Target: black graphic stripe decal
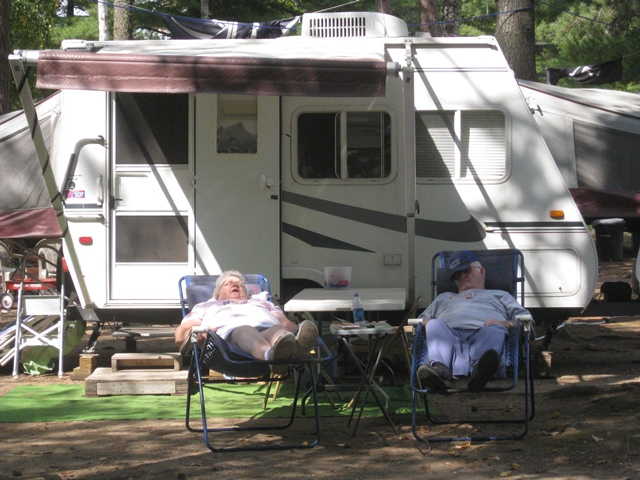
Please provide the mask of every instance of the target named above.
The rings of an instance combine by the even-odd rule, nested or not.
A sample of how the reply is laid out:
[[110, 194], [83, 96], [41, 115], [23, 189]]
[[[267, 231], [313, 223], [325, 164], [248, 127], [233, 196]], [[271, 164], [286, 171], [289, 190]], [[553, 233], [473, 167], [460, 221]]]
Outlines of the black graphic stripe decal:
[[390, 214], [362, 208], [350, 206], [339, 203], [307, 196], [290, 192], [282, 191], [282, 201], [292, 204], [318, 211], [332, 215], [379, 227], [403, 233], [407, 231], [405, 216]]
[[538, 228], [561, 227], [582, 227], [584, 226], [582, 222], [572, 221], [550, 221], [546, 222], [485, 222], [487, 227], [502, 228]]
[[[486, 222], [484, 225], [473, 217], [466, 220], [457, 222], [440, 221], [416, 218], [415, 223], [415, 236], [441, 240], [466, 243], [482, 241], [486, 236], [485, 226], [495, 228], [554, 228], [584, 227], [581, 222], [558, 221], [540, 222]], [[327, 200], [321, 199], [286, 191], [282, 191], [282, 201], [313, 210], [343, 218], [402, 233], [407, 233], [407, 225], [405, 216], [379, 212], [373, 210], [350, 206]], [[319, 235], [311, 231], [312, 235]]]
[[330, 237], [286, 223], [282, 223], [282, 231], [287, 234], [292, 236], [314, 247], [326, 248], [357, 251], [373, 253], [373, 251]]
[[475, 218], [471, 217], [467, 220], [462, 222], [450, 222], [436, 221], [424, 219], [416, 219], [415, 224], [415, 228], [416, 236], [448, 241], [463, 242], [477, 242], [482, 240], [487, 236], [484, 228]]

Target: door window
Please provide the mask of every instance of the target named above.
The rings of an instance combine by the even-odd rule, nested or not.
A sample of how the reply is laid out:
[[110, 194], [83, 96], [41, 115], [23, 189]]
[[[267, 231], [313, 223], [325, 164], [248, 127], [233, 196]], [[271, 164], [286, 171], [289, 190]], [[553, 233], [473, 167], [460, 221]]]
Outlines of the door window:
[[115, 137], [117, 141], [115, 148], [115, 158], [116, 164], [170, 164], [177, 165], [188, 163], [188, 96], [181, 94], [172, 95], [166, 94], [128, 93], [117, 93], [116, 98], [116, 108]]
[[163, 215], [131, 216], [119, 214], [116, 218], [116, 262], [187, 262], [188, 254], [187, 216]]

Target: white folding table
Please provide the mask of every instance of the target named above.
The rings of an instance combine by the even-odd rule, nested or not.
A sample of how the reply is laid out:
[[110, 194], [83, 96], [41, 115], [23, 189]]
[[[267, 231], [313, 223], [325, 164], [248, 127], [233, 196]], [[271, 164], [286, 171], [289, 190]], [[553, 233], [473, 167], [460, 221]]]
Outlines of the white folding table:
[[406, 290], [402, 288], [342, 288], [338, 289], [320, 288], [308, 288], [300, 291], [284, 305], [284, 311], [289, 312], [329, 312], [350, 311], [352, 307], [353, 294], [358, 292], [365, 311], [401, 311], [406, 309]]
[[[375, 371], [381, 360], [385, 346], [397, 329], [383, 322], [379, 322], [354, 329], [331, 325], [331, 332], [339, 338], [349, 355], [353, 360], [360, 374], [361, 379], [360, 384], [356, 386], [356, 393], [352, 400], [352, 407], [349, 423], [352, 427], [352, 435], [356, 434], [359, 423], [368, 394], [371, 393], [373, 397], [385, 418], [395, 431], [395, 425], [389, 413], [387, 395], [375, 380]], [[365, 312], [396, 311], [406, 310], [406, 290], [402, 288], [349, 288], [341, 289], [307, 288], [297, 294], [284, 305], [284, 311], [289, 312], [342, 312], [351, 310], [354, 292], [359, 294]], [[368, 359], [364, 363], [358, 358], [353, 349], [350, 340], [355, 336], [366, 337], [369, 343]], [[358, 407], [359, 411], [355, 424], [351, 422]], [[384, 402], [380, 397], [384, 397]]]

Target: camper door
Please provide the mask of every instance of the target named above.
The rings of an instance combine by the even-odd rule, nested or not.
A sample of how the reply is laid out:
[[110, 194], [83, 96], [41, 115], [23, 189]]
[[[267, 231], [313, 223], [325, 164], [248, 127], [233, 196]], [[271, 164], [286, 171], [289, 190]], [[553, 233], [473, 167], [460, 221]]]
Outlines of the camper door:
[[261, 273], [270, 278], [273, 296], [280, 296], [280, 245], [279, 241], [280, 223], [279, 160], [279, 97], [244, 95], [203, 94], [196, 97], [195, 110], [195, 222], [196, 268], [198, 273], [216, 274], [224, 270], [235, 269], [248, 273]]
[[193, 271], [193, 253], [191, 235], [193, 220], [191, 205], [193, 201], [192, 170], [189, 152], [188, 118], [191, 107], [188, 95], [140, 94], [119, 93], [111, 96], [111, 147], [113, 172], [110, 202], [111, 215], [110, 248], [111, 269], [109, 297], [112, 304], [119, 302], [149, 304], [175, 304], [177, 297], [177, 282], [181, 276]]

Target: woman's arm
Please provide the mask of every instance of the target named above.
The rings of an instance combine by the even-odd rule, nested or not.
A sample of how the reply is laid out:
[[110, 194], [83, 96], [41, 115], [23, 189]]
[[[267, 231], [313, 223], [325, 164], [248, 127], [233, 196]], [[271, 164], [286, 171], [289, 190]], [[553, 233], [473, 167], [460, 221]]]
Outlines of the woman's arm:
[[282, 310], [276, 308], [270, 312], [279, 322], [281, 326], [285, 329], [294, 333], [298, 330], [298, 325], [288, 319]]
[[193, 318], [185, 317], [181, 324], [176, 328], [174, 335], [175, 342], [178, 347], [181, 347], [188, 338], [190, 334], [192, 327], [197, 326], [201, 324], [201, 318]]

